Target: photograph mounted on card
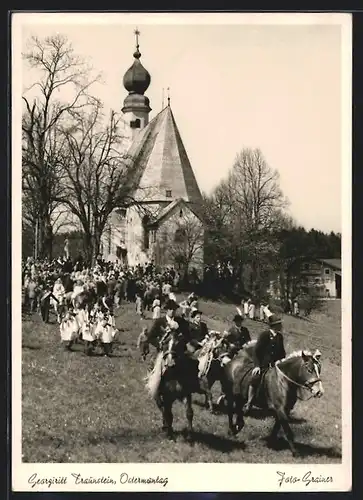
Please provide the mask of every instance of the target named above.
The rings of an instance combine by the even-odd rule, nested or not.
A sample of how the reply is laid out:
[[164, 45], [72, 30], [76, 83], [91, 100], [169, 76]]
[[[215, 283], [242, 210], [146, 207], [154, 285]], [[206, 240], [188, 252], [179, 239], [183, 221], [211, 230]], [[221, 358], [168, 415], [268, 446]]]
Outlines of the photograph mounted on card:
[[351, 16], [344, 14], [236, 14], [14, 13], [12, 17], [12, 388], [12, 483], [15, 491], [177, 492], [260, 491], [348, 491], [351, 486], [351, 266]]

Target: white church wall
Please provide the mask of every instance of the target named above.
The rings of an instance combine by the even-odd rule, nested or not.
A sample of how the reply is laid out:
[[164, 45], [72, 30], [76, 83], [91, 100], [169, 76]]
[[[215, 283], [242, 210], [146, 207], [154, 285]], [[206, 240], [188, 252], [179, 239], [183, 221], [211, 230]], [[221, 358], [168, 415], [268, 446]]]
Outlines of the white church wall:
[[[197, 270], [199, 277], [202, 277], [204, 262], [204, 240], [205, 234], [203, 224], [199, 218], [190, 210], [186, 204], [181, 205], [177, 205], [173, 211], [167, 216], [157, 230], [153, 250], [155, 257], [155, 262], [161, 266], [172, 265], [176, 265], [176, 258], [178, 254], [182, 254], [186, 257], [191, 249], [191, 256], [188, 267], [190, 272], [193, 267]], [[185, 243], [179, 243], [175, 241], [176, 232], [182, 228], [186, 229]]]

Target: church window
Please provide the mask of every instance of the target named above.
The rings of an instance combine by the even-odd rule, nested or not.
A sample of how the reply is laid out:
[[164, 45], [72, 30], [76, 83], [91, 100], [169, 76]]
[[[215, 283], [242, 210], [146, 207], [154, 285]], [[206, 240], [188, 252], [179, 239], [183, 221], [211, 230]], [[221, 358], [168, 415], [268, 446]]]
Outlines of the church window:
[[186, 234], [186, 232], [184, 228], [179, 228], [175, 231], [174, 240], [177, 243], [181, 243], [185, 240]]
[[140, 119], [136, 119], [130, 122], [130, 127], [135, 129], [140, 128], [141, 128], [141, 121]]
[[167, 198], [171, 198], [172, 196], [172, 191], [170, 190], [166, 190], [166, 196]]
[[180, 208], [179, 217], [182, 217], [183, 215], [183, 210], [181, 209]]

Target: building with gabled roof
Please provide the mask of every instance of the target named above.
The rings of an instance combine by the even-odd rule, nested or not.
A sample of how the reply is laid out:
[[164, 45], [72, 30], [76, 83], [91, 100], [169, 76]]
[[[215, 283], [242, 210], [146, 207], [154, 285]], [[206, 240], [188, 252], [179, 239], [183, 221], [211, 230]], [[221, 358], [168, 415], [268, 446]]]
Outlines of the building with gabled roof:
[[141, 55], [137, 39], [133, 65], [126, 72], [123, 81], [124, 86], [128, 92], [122, 110], [125, 120], [130, 132], [131, 143], [126, 154], [128, 162], [131, 204], [127, 209], [114, 211], [107, 232], [103, 237], [102, 254], [108, 260], [119, 260], [131, 266], [152, 261], [159, 266], [176, 265], [190, 268], [194, 267], [201, 272], [203, 268], [204, 242], [204, 229], [202, 211], [202, 196], [179, 131], [168, 99], [167, 105], [149, 122], [149, 114], [151, 110], [149, 99], [144, 95], [151, 82], [150, 75], [140, 62]]

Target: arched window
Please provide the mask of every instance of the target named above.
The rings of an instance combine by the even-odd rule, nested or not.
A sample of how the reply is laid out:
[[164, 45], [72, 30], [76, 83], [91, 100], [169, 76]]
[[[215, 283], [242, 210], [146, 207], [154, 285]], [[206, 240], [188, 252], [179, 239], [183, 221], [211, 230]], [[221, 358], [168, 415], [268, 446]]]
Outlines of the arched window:
[[182, 243], [185, 241], [186, 235], [186, 230], [183, 228], [177, 228], [174, 235], [174, 241], [177, 243]]

